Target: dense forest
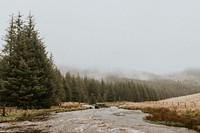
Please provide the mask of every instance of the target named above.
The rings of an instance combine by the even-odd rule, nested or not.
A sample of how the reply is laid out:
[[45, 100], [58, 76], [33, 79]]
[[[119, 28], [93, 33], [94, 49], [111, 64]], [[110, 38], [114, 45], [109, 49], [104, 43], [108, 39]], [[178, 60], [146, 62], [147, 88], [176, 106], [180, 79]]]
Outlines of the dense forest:
[[0, 103], [9, 106], [16, 106], [20, 108], [48, 108], [61, 102], [66, 102], [70, 101], [77, 102], [84, 102], [92, 104], [97, 102], [130, 101], [138, 102], [163, 99], [171, 97], [180, 96], [200, 92], [200, 88], [198, 85], [181, 82], [178, 82], [170, 80], [155, 80], [147, 81], [124, 78], [116, 78], [108, 80], [103, 79], [99, 80], [87, 77], [81, 77], [78, 75], [74, 75], [69, 72], [63, 75], [55, 65], [53, 59], [53, 55], [46, 52], [44, 43], [35, 27], [35, 23], [32, 15], [29, 15], [24, 21], [20, 14], [17, 16], [11, 16], [10, 22], [4, 39], [4, 43], [0, 58]]

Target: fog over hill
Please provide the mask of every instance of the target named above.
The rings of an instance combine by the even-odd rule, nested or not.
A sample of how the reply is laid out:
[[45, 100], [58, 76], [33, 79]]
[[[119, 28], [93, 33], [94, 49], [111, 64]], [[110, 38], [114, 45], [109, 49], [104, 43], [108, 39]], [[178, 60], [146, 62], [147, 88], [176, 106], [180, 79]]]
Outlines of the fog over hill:
[[183, 81], [191, 81], [200, 83], [200, 69], [196, 68], [192, 68], [194, 69], [187, 69], [182, 72], [178, 73], [176, 73], [165, 75], [166, 78], [174, 80]]
[[82, 69], [73, 67], [65, 66], [60, 66], [58, 67], [63, 75], [64, 74], [67, 72], [71, 72], [69, 73], [76, 75], [78, 74], [83, 77], [86, 76], [98, 79], [100, 79], [112, 76], [114, 77], [123, 78], [128, 78], [144, 80], [160, 79], [164, 78], [162, 76], [152, 73], [148, 72], [130, 71], [129, 72], [120, 70], [114, 70], [110, 71], [106, 70], [100, 70], [93, 68], [88, 68]]
[[66, 66], [60, 66], [58, 67], [63, 75], [67, 72], [69, 72], [72, 74], [76, 75], [78, 74], [83, 77], [86, 76], [98, 79], [102, 79], [103, 78], [105, 79], [110, 77], [127, 78], [137, 79], [144, 80], [149, 80], [164, 79], [168, 79], [177, 81], [181, 81], [196, 82], [200, 83], [200, 69], [187, 69], [181, 72], [177, 73], [172, 73], [161, 75], [155, 74], [150, 72], [146, 72], [132, 71], [128, 72], [120, 70], [106, 71], [105, 69], [104, 71], [100, 70], [94, 68], [82, 69]]

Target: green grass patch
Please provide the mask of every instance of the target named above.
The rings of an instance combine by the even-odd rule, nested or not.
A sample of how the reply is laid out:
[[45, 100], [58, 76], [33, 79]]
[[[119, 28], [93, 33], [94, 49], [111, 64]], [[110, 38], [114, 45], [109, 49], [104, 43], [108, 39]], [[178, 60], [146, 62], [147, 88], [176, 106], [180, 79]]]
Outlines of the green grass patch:
[[50, 110], [52, 109], [38, 110], [30, 110], [26, 111], [26, 110], [21, 111], [17, 111], [17, 113], [13, 112], [8, 114], [9, 115], [4, 116], [0, 116], [0, 123], [6, 122], [23, 121], [27, 120], [32, 121], [42, 120], [46, 120], [52, 111], [57, 113], [66, 112], [81, 110], [85, 110], [85, 108], [81, 107], [77, 108], [72, 108], [68, 109], [66, 108], [65, 110], [65, 108]]

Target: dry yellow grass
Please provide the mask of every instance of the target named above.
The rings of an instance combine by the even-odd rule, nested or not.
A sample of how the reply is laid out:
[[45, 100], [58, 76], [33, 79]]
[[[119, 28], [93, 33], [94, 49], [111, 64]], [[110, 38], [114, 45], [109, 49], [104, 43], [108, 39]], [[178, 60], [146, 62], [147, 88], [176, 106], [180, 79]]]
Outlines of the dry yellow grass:
[[77, 109], [82, 108], [82, 104], [77, 102], [63, 102], [59, 105], [61, 106], [53, 106], [52, 105], [51, 110], [66, 109]]
[[180, 110], [200, 110], [200, 93], [196, 94], [190, 95], [185, 96], [177, 97], [167, 99], [158, 101], [139, 102], [137, 103], [131, 102], [127, 102], [122, 106], [131, 106], [135, 108], [140, 108], [149, 107], [156, 108], [163, 107], [175, 109]]
[[176, 97], [168, 99], [162, 100], [160, 102], [175, 104], [176, 107], [178, 108], [185, 109], [183, 108], [188, 109], [195, 110], [193, 109], [197, 109], [200, 110], [200, 93], [196, 93], [198, 94], [187, 95], [187, 96]]
[[79, 103], [77, 102], [64, 102], [62, 103], [61, 104], [62, 109], [63, 108], [70, 109], [75, 108], [79, 108], [83, 106]]

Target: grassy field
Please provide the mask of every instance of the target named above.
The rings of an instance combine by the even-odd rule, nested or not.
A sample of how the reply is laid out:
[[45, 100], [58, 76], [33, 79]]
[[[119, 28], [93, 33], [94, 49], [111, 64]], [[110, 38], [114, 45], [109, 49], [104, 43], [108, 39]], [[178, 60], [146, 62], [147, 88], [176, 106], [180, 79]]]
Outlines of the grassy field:
[[172, 98], [160, 101], [153, 101], [137, 103], [131, 102], [127, 102], [120, 106], [121, 108], [133, 110], [141, 110], [146, 113], [147, 113], [151, 114], [146, 117], [146, 121], [152, 122], [158, 124], [162, 124], [170, 126], [178, 126], [196, 130], [196, 131], [200, 132], [200, 94], [193, 94], [195, 95], [181, 96], [183, 97]]
[[[61, 105], [59, 106], [52, 106], [51, 109], [43, 109], [35, 110], [37, 109], [31, 110], [26, 110], [18, 109], [15, 107], [10, 107], [6, 108], [6, 116], [4, 116], [0, 115], [0, 123], [5, 122], [21, 121], [28, 120], [30, 121], [35, 120], [43, 120], [47, 119], [51, 112], [57, 112], [55, 113], [64, 112], [73, 111], [77, 110], [81, 110], [85, 109], [82, 105], [82, 104], [74, 102], [68, 102], [66, 103], [61, 103]], [[2, 113], [2, 109], [0, 112], [1, 113]]]

